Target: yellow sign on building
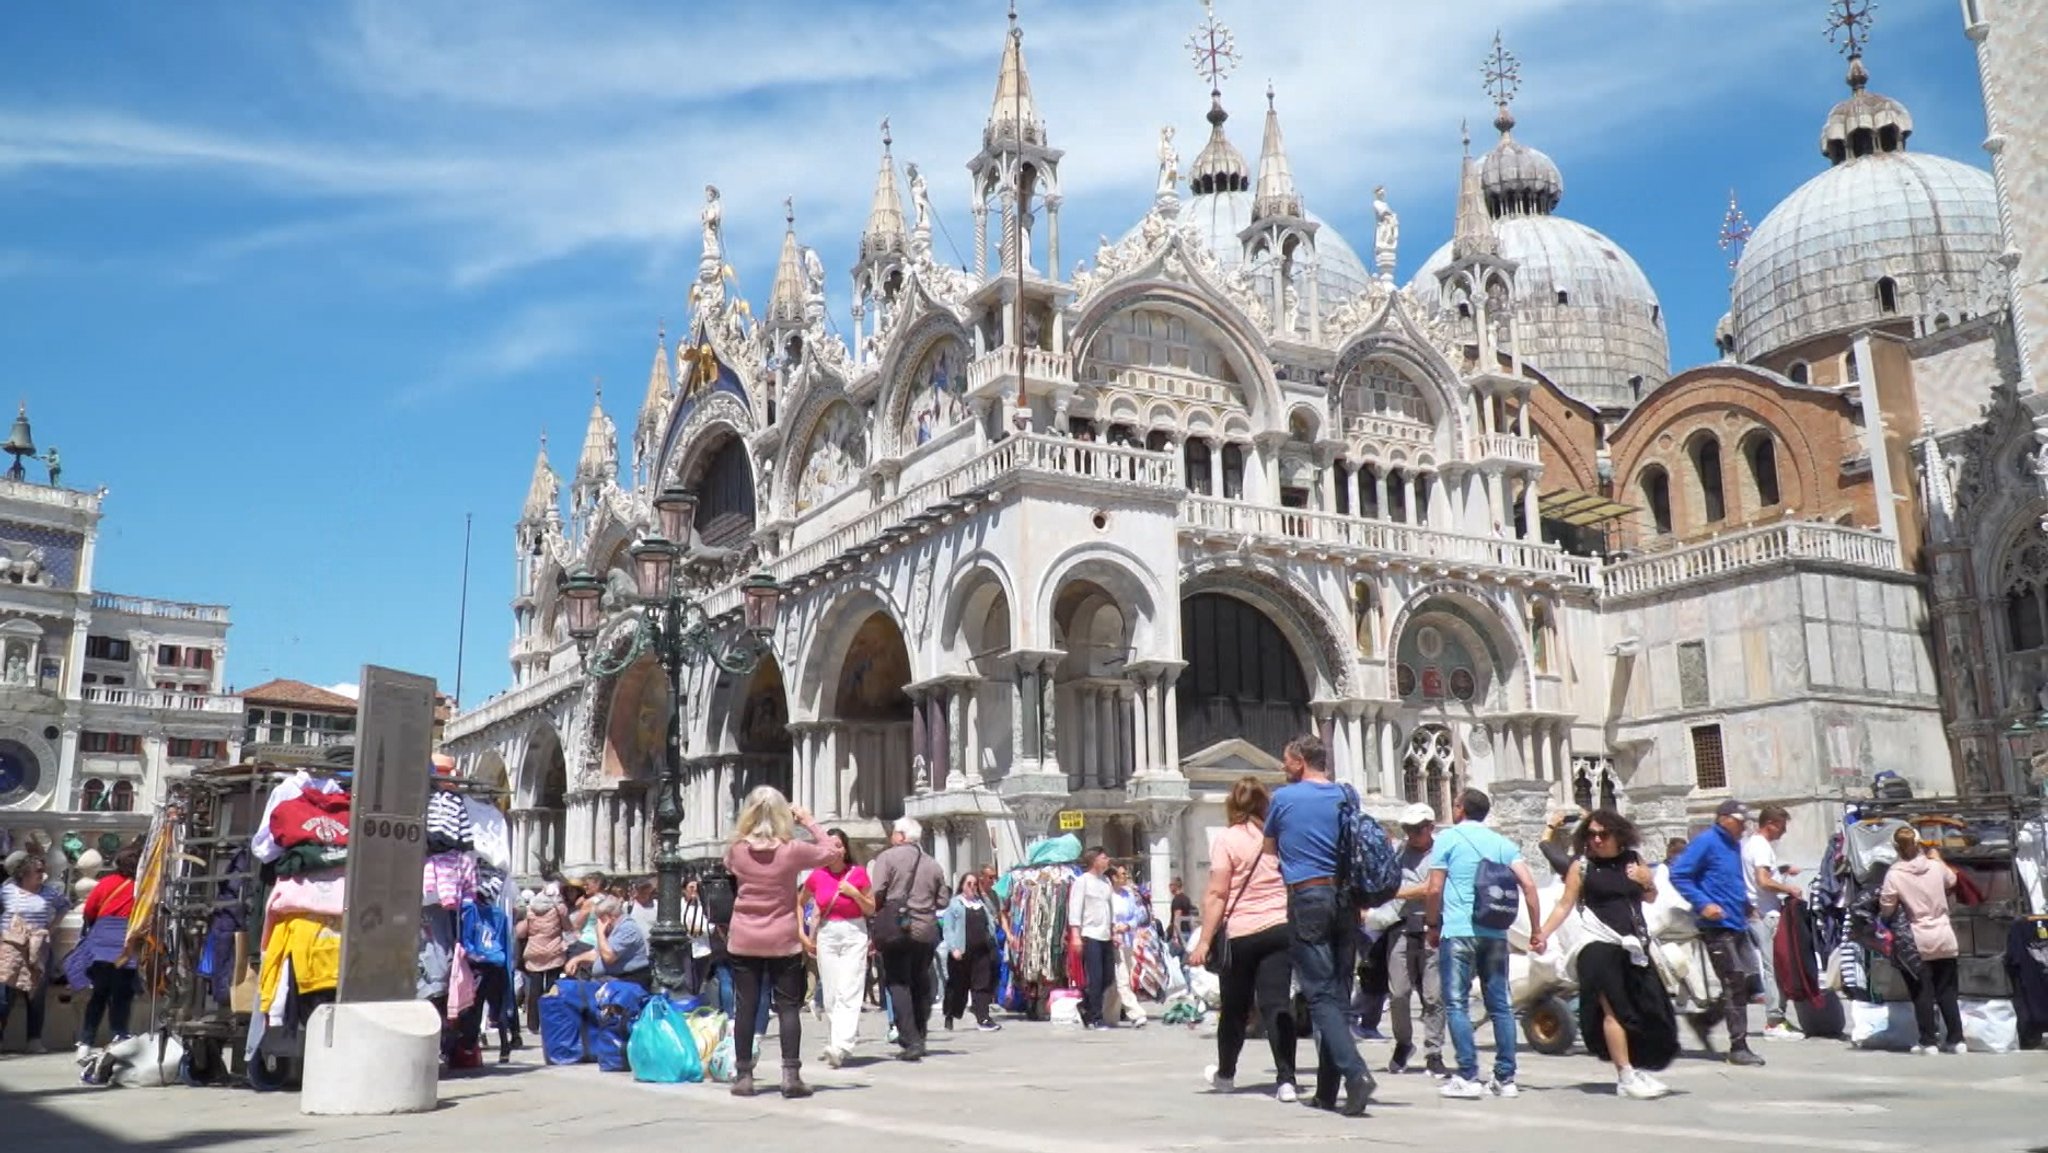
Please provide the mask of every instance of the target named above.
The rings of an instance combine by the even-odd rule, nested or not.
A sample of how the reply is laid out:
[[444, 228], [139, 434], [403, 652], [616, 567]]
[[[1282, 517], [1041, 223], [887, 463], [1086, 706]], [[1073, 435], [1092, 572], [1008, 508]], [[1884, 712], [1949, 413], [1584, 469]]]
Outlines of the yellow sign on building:
[[1062, 811], [1057, 814], [1058, 822], [1058, 828], [1062, 831], [1074, 831], [1084, 829], [1086, 822], [1084, 813], [1077, 811]]

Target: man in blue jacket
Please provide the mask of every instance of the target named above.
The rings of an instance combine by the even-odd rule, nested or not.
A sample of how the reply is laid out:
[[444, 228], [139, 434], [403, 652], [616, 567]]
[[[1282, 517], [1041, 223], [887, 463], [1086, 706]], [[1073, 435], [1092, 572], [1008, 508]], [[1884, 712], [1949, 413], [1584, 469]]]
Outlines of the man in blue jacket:
[[[1752, 977], [1758, 970], [1749, 953], [1751, 946], [1747, 928], [1751, 912], [1741, 844], [1751, 814], [1742, 802], [1731, 798], [1720, 803], [1713, 826], [1694, 838], [1670, 868], [1671, 883], [1692, 907], [1701, 939], [1721, 987], [1722, 1014], [1730, 1034], [1729, 1063], [1739, 1066], [1763, 1066], [1765, 1060], [1749, 1048], [1747, 1041], [1747, 1013]], [[1695, 1016], [1691, 1021], [1704, 1046], [1711, 1050], [1712, 1014]]]

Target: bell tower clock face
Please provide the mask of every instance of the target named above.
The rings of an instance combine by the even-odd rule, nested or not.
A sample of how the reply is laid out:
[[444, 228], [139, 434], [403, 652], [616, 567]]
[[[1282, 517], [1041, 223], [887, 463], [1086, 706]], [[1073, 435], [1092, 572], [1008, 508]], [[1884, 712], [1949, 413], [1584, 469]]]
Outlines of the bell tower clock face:
[[30, 750], [16, 742], [0, 740], [0, 803], [9, 802], [36, 790], [40, 782], [40, 773], [37, 758]]

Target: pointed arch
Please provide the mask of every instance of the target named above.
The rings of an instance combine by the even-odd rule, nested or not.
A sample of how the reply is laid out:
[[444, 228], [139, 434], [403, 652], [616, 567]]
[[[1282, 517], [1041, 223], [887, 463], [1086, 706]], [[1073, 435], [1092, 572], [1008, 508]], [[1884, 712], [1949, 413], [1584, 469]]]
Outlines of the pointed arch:
[[1077, 367], [1093, 352], [1093, 345], [1115, 317], [1125, 311], [1150, 305], [1175, 310], [1198, 321], [1214, 335], [1219, 348], [1227, 357], [1255, 428], [1278, 429], [1283, 400], [1265, 343], [1255, 326], [1236, 305], [1199, 280], [1185, 282], [1160, 279], [1155, 276], [1118, 284], [1090, 299], [1075, 324], [1070, 345]]
[[877, 456], [884, 458], [901, 458], [919, 446], [906, 442], [901, 433], [908, 421], [918, 382], [913, 379], [925, 365], [929, 355], [944, 342], [955, 342], [960, 353], [957, 363], [959, 372], [963, 374], [960, 391], [964, 394], [964, 374], [972, 353], [972, 337], [964, 324], [948, 310], [927, 305], [909, 320], [902, 336], [891, 341], [879, 368], [879, 379], [884, 382], [876, 411], [882, 416], [877, 429]]

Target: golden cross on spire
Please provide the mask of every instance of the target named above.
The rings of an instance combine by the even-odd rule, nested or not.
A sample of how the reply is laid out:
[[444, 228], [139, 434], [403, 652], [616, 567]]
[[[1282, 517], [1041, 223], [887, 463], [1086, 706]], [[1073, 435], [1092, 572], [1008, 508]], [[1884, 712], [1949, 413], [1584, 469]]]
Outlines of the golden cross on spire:
[[1870, 31], [1875, 22], [1876, 0], [1832, 0], [1826, 34], [1830, 41], [1836, 44], [1847, 57], [1860, 58], [1869, 39]]
[[1187, 41], [1198, 75], [1208, 80], [1212, 94], [1220, 96], [1220, 83], [1233, 73], [1241, 59], [1232, 30], [1217, 18], [1212, 0], [1204, 0], [1205, 18], [1196, 28]]

